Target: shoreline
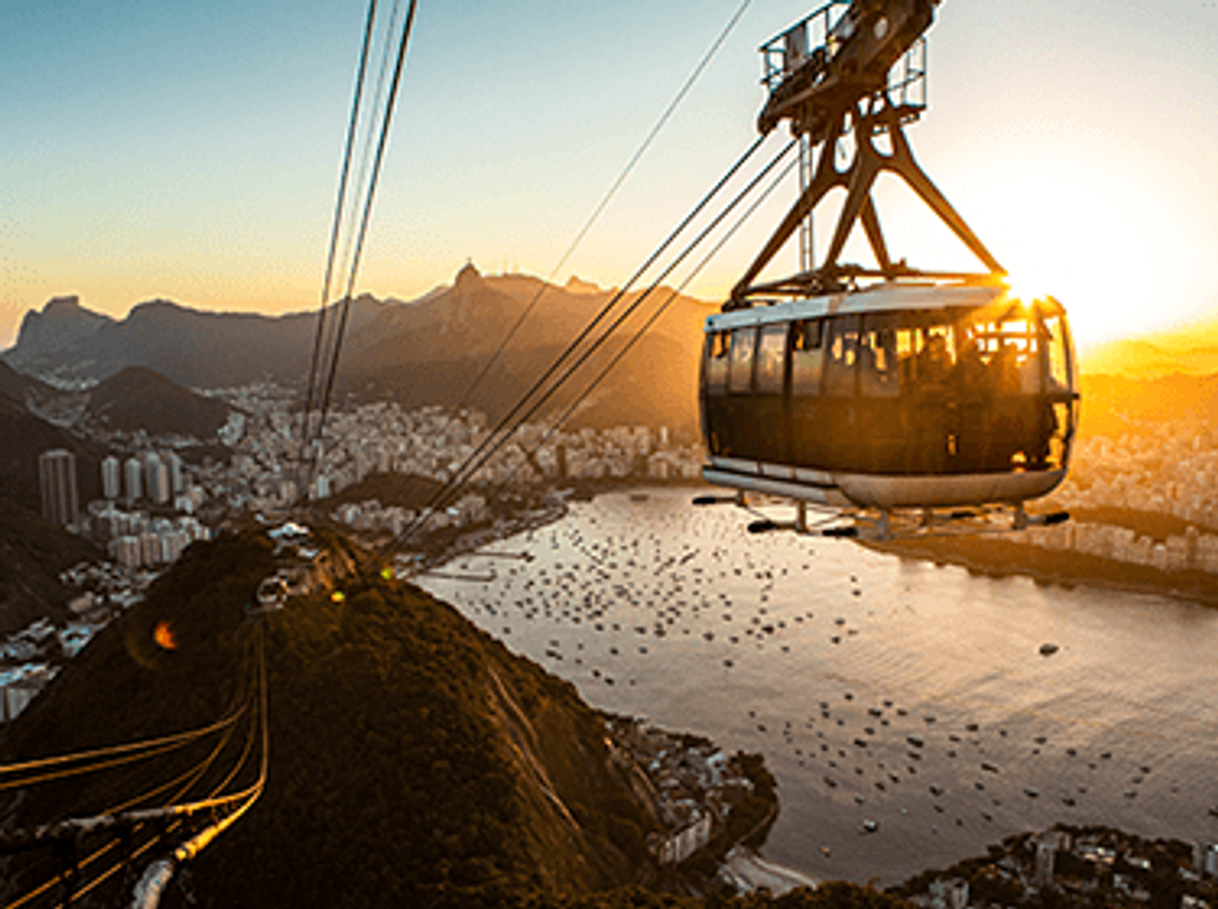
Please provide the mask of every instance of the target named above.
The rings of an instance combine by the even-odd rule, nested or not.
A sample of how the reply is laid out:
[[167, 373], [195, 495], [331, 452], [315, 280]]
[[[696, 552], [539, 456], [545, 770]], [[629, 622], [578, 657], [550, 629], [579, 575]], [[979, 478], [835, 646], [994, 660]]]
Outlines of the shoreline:
[[1162, 596], [1218, 609], [1218, 577], [1191, 571], [1179, 577], [1145, 566], [1135, 565], [1072, 551], [1050, 550], [1020, 541], [975, 536], [971, 537], [927, 537], [884, 541], [856, 540], [859, 546], [901, 558], [933, 563], [937, 566], [951, 564], [973, 573], [993, 578], [1026, 577], [1038, 584], [1059, 586], [1068, 589], [1081, 585], [1093, 589]]
[[822, 884], [821, 880], [763, 858], [755, 851], [742, 844], [737, 844], [726, 855], [720, 869], [720, 874], [738, 893], [745, 894], [765, 888], [774, 896], [781, 896], [801, 886], [816, 890]]
[[[1025, 577], [1040, 585], [1051, 585], [1071, 589], [1081, 585], [1098, 591], [1112, 591], [1165, 597], [1210, 608], [1218, 608], [1218, 576], [1196, 571], [1170, 574], [1148, 566], [1136, 565], [1073, 551], [1048, 549], [1005, 536], [911, 537], [886, 541], [858, 539], [852, 541], [873, 551], [941, 566], [949, 564], [992, 579]], [[570, 511], [570, 503], [591, 501], [602, 495], [714, 489], [701, 480], [656, 481], [639, 478], [618, 480], [584, 480], [550, 492], [545, 503], [502, 516], [495, 522], [453, 532], [447, 530], [418, 548], [427, 559], [418, 574], [441, 568], [444, 564], [493, 543], [562, 520]]]

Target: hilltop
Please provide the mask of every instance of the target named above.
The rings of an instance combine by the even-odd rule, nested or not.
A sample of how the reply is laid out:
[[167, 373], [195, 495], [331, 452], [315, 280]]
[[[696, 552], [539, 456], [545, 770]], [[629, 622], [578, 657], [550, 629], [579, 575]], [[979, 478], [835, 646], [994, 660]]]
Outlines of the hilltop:
[[[194, 869], [194, 888], [208, 905], [442, 906], [561, 905], [611, 888], [672, 884], [651, 856], [644, 837], [658, 828], [655, 802], [639, 766], [609, 743], [604, 718], [585, 705], [572, 686], [513, 654], [449, 607], [406, 583], [351, 575], [361, 556], [339, 538], [328, 537], [328, 583], [267, 619], [266, 644], [270, 698], [269, 786], [252, 811], [202, 854]], [[239, 694], [253, 628], [244, 620], [253, 589], [275, 565], [273, 546], [263, 535], [247, 531], [193, 546], [176, 566], [156, 582], [145, 601], [99, 635], [0, 740], [0, 761], [66, 752], [198, 727], [223, 714]], [[185, 772], [195, 759], [182, 754], [151, 765], [119, 766], [103, 775], [30, 789], [0, 803], [0, 821], [17, 828], [102, 810]], [[152, 630], [161, 623], [170, 629], [174, 650], [156, 647]], [[660, 905], [659, 898], [646, 894], [618, 905]], [[9, 881], [24, 880], [20, 865], [8, 868]], [[330, 585], [346, 594], [342, 603], [330, 595]]]
[[132, 432], [142, 429], [152, 436], [174, 435], [191, 437], [201, 440], [213, 438], [229, 417], [229, 408], [220, 401], [198, 395], [147, 367], [134, 366], [126, 368], [104, 380], [87, 392], [86, 419], [101, 430]]

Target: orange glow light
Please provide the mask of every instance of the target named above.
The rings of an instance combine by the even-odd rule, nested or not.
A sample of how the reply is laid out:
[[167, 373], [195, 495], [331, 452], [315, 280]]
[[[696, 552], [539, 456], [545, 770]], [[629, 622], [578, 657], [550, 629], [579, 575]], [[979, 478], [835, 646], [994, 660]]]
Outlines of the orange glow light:
[[331, 594], [331, 598], [332, 602], [336, 603], [340, 603], [344, 602], [345, 598], [345, 594], [340, 590], [336, 590]]
[[165, 650], [175, 650], [178, 646], [172, 629], [168, 621], [161, 621], [156, 625], [153, 633], [153, 637], [156, 643]]

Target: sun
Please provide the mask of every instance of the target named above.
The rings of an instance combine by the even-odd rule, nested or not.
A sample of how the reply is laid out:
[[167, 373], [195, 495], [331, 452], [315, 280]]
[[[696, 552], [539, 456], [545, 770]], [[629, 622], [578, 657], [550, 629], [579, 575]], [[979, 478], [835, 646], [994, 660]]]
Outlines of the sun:
[[1114, 166], [1077, 163], [1069, 157], [1058, 157], [1052, 167], [1007, 166], [995, 159], [986, 164], [1002, 178], [976, 182], [960, 201], [974, 227], [1009, 273], [1012, 290], [1035, 299], [1051, 294], [1066, 308], [1077, 343], [1082, 347], [1159, 330], [1188, 316], [1199, 304], [1203, 292], [1195, 263], [1202, 260], [1188, 226], [1182, 222], [1167, 196]]

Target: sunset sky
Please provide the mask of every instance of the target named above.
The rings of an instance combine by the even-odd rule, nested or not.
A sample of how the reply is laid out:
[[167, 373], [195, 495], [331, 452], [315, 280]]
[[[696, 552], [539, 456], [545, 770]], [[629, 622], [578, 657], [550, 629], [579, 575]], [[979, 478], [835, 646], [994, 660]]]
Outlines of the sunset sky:
[[[365, 7], [364, 0], [213, 0], [201, 4], [147, 0], [5, 0], [0, 45], [0, 345], [12, 344], [22, 315], [56, 295], [79, 294], [89, 308], [122, 317], [135, 303], [158, 297], [205, 309], [279, 312], [316, 306]], [[919, 160], [1021, 286], [1054, 293], [1066, 304], [1082, 345], [1218, 314], [1218, 272], [1209, 267], [1218, 237], [1218, 2], [1094, 0], [945, 0], [930, 35], [930, 112], [909, 133]], [[469, 258], [485, 272], [512, 270], [547, 276], [573, 236], [742, 0], [422, 2], [359, 289], [408, 300], [451, 278]], [[606, 286], [623, 282], [752, 139], [762, 96], [758, 46], [817, 5], [783, 0], [753, 0], [725, 47], [558, 280], [573, 273]], [[937, 248], [918, 211], [895, 192], [885, 218], [894, 254], [924, 266], [972, 264], [952, 246]], [[710, 301], [728, 289], [763, 239], [765, 222], [743, 235], [690, 290]]]

